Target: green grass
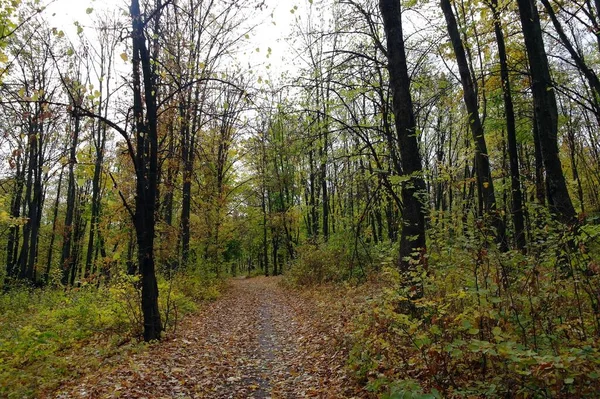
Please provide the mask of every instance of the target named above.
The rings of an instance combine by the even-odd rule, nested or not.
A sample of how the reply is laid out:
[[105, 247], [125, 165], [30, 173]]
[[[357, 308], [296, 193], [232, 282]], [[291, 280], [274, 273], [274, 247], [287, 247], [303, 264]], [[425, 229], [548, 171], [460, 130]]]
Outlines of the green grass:
[[[51, 392], [59, 386], [62, 381], [75, 378], [89, 370], [97, 368], [105, 359], [130, 351], [143, 349], [139, 336], [141, 329], [139, 302], [139, 292], [135, 287], [137, 279], [127, 276], [120, 276], [108, 287], [97, 288], [91, 285], [66, 291], [61, 289], [36, 289], [17, 287], [0, 296], [0, 397], [15, 398], [36, 397], [45, 392]], [[168, 317], [167, 333], [181, 317], [196, 310], [198, 301], [218, 298], [220, 288], [217, 281], [204, 281], [190, 276], [178, 276], [171, 282], [159, 280], [160, 302], [164, 322]]]

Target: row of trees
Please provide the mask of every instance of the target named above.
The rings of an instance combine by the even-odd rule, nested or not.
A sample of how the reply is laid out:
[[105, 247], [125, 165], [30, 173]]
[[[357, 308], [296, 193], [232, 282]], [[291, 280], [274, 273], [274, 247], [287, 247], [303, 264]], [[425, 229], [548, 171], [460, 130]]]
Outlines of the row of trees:
[[369, 260], [374, 247], [396, 246], [397, 266], [405, 272], [427, 267], [427, 231], [442, 232], [448, 241], [482, 228], [493, 234], [500, 250], [526, 250], [533, 239], [541, 208], [547, 206], [556, 219], [570, 226], [598, 210], [600, 85], [594, 70], [600, 43], [597, 39], [599, 10], [588, 0], [565, 2], [520, 0], [516, 4], [491, 0], [419, 2], [341, 0], [307, 2], [295, 19], [291, 57], [298, 69], [286, 77], [267, 80], [241, 68], [240, 54], [253, 29], [248, 15], [264, 10], [265, 3], [152, 0], [132, 0], [127, 19], [117, 13], [100, 15], [93, 29], [76, 24], [77, 36], [71, 43], [65, 33], [37, 15], [38, 5], [21, 5], [20, 27], [3, 39], [8, 59], [1, 86], [2, 172], [2, 242], [6, 258], [5, 287], [18, 280], [40, 285], [54, 283], [66, 286], [107, 282], [117, 273], [140, 274], [145, 340], [160, 338], [161, 328], [156, 273], [208, 273], [216, 275], [259, 267], [266, 274], [279, 274], [306, 244], [339, 246], [355, 274]]
[[[215, 245], [221, 245], [224, 217], [228, 211], [225, 201], [233, 186], [236, 137], [244, 124], [240, 115], [246, 106], [246, 83], [231, 55], [251, 28], [243, 17], [247, 9], [234, 2], [222, 5], [211, 1], [177, 4], [159, 1], [143, 4], [131, 2], [129, 27], [116, 12], [99, 15], [92, 31], [76, 23], [78, 37], [70, 43], [65, 32], [36, 16], [7, 38], [7, 52], [10, 59], [2, 86], [4, 170], [3, 189], [6, 260], [5, 288], [18, 279], [37, 285], [55, 283], [70, 286], [107, 281], [116, 273], [139, 274], [146, 340], [159, 339], [162, 327], [158, 306], [157, 267], [164, 271], [186, 270], [202, 258], [218, 266]], [[23, 5], [20, 19], [37, 12], [34, 5]], [[197, 241], [192, 240], [192, 230], [200, 230]]]
[[[346, 1], [330, 5], [313, 4], [306, 19], [298, 18], [298, 32], [306, 46], [299, 57], [306, 65], [292, 90], [302, 100], [287, 103], [270, 119], [273, 130], [285, 117], [289, 126], [297, 126], [296, 140], [304, 141], [297, 179], [287, 181], [290, 191], [299, 191], [295, 203], [287, 206], [289, 218], [301, 210], [306, 235], [327, 240], [339, 222], [347, 222], [358, 240], [366, 231], [376, 242], [400, 238], [399, 263], [403, 269], [425, 261], [425, 215], [429, 215], [429, 224], [463, 221], [467, 230], [472, 220], [481, 218], [504, 252], [512, 247], [524, 251], [531, 236], [532, 204], [547, 205], [554, 217], [569, 226], [577, 224], [577, 213], [570, 197], [576, 194], [582, 216], [598, 207], [593, 187], [595, 181], [595, 121], [591, 105], [595, 101], [591, 81], [582, 77], [595, 75], [583, 60], [594, 59], [597, 49], [590, 45], [597, 10], [591, 6], [542, 3], [552, 25], [542, 23], [536, 2], [527, 0], [512, 4], [493, 1], [454, 2], [443, 0], [436, 6], [429, 2], [412, 4], [402, 11], [401, 2], [380, 2], [378, 7], [370, 2]], [[273, 154], [285, 164], [298, 155], [280, 150], [277, 140], [263, 137], [263, 146], [273, 146]], [[409, 21], [416, 20], [408, 29], [411, 38], [406, 42], [402, 21]], [[256, 173], [271, 173], [264, 179], [277, 181], [280, 176], [263, 168]], [[549, 43], [553, 52], [548, 57], [544, 43]], [[331, 16], [331, 20], [319, 19], [318, 14]], [[563, 26], [568, 25], [571, 36], [566, 35]], [[353, 209], [357, 201], [364, 209]], [[574, 120], [581, 122], [575, 132]], [[586, 198], [584, 185], [590, 188]]]

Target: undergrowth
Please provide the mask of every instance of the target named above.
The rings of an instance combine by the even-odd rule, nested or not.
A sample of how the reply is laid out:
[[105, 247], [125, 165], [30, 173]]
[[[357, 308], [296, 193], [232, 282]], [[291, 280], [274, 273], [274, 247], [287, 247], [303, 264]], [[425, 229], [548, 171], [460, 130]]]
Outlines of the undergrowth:
[[[413, 274], [423, 287], [423, 296], [415, 300], [410, 294], [406, 277], [398, 271], [393, 252], [381, 253], [372, 277], [380, 282], [378, 288], [361, 296], [361, 306], [354, 305], [351, 320], [345, 328], [349, 343], [348, 365], [357, 379], [373, 394], [382, 398], [438, 398], [489, 397], [552, 398], [597, 397], [600, 390], [600, 267], [597, 262], [599, 251], [600, 226], [582, 226], [575, 233], [548, 222], [533, 231], [527, 253], [512, 251], [504, 253], [497, 250], [491, 236], [482, 231], [448, 242], [446, 232], [440, 232], [438, 239], [433, 229], [429, 242], [428, 269]], [[335, 271], [329, 275], [303, 281], [292, 272], [288, 280], [291, 284], [312, 286], [316, 283], [338, 280], [349, 267], [335, 252], [321, 246], [320, 251], [299, 258], [297, 270]], [[349, 316], [338, 303], [350, 300], [356, 305], [355, 290], [342, 299], [339, 292], [348, 289], [348, 284], [329, 287], [326, 295], [321, 293], [320, 300], [328, 305], [329, 312], [338, 312], [340, 320]]]
[[328, 242], [314, 242], [305, 244], [297, 248], [297, 256], [290, 270], [286, 273], [286, 277], [290, 284], [304, 287], [328, 283], [338, 283], [346, 281], [356, 281], [366, 278], [368, 265], [372, 262], [371, 255], [368, 251], [366, 246], [360, 244], [353, 238], [342, 234], [330, 237]]
[[[144, 345], [139, 339], [141, 332], [141, 317], [138, 277], [120, 275], [107, 287], [99, 287], [89, 284], [66, 291], [58, 288], [36, 289], [25, 287], [14, 287], [0, 296], [0, 397], [15, 398], [38, 397], [44, 392], [51, 392], [63, 382], [98, 366], [106, 359], [131, 351], [143, 350]], [[159, 299], [167, 334], [175, 329], [179, 318], [195, 310], [198, 301], [217, 298], [220, 287], [218, 281], [207, 281], [188, 276], [176, 276], [170, 281], [161, 279], [159, 283], [160, 295]]]

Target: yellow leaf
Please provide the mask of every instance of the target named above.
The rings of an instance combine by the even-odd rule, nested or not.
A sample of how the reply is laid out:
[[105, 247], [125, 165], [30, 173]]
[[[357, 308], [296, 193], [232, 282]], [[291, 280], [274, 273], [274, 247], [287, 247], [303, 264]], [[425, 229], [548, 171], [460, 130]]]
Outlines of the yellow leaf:
[[128, 55], [124, 52], [120, 54], [121, 59], [126, 62], [128, 61]]

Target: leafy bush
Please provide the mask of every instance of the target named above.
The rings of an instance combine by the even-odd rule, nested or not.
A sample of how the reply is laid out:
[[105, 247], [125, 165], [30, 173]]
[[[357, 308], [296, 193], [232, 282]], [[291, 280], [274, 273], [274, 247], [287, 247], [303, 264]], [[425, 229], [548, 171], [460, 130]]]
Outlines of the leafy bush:
[[303, 286], [308, 286], [330, 282], [338, 282], [343, 280], [349, 274], [350, 268], [349, 269], [350, 260], [345, 251], [337, 246], [321, 244], [306, 244], [298, 248], [297, 258], [289, 273], [289, 277], [293, 284]]
[[[374, 296], [354, 322], [354, 343], [349, 362], [357, 377], [363, 381], [369, 390], [386, 398], [487, 397], [596, 397], [600, 389], [599, 301], [600, 270], [596, 265], [597, 253], [595, 249], [600, 230], [587, 226], [575, 233], [561, 231], [547, 223], [536, 230], [536, 240], [529, 246], [527, 256], [519, 252], [500, 253], [495, 250], [487, 236], [458, 239], [455, 247], [436, 246], [435, 240], [430, 245], [429, 273], [422, 276], [424, 296], [413, 301], [401, 275], [394, 267], [387, 267], [382, 275], [388, 288], [381, 294]], [[410, 300], [418, 312], [408, 312], [404, 304]]]
[[[0, 397], [16, 398], [36, 397], [43, 392], [50, 392], [59, 385], [62, 380], [73, 377], [89, 368], [97, 367], [104, 359], [127, 349], [136, 350], [139, 345], [137, 339], [141, 334], [141, 321], [139, 277], [122, 274], [114, 277], [110, 286], [98, 288], [92, 285], [87, 285], [67, 291], [56, 289], [33, 289], [26, 287], [14, 287], [7, 293], [0, 295]], [[174, 329], [178, 318], [195, 310], [198, 301], [215, 299], [219, 294], [220, 284], [218, 280], [207, 281], [190, 275], [178, 275], [171, 281], [159, 279], [160, 305], [168, 331]]]
[[[77, 344], [98, 334], [108, 335], [119, 334], [127, 334], [132, 326], [119, 310], [114, 294], [109, 289], [88, 287], [67, 292], [60, 290], [33, 290], [22, 287], [13, 289], [8, 293], [0, 296], [0, 375], [0, 396], [11, 397], [24, 397], [33, 396], [37, 392], [54, 386], [60, 379], [76, 372], [75, 365], [66, 358], [65, 353]], [[93, 362], [96, 357], [89, 353], [84, 359], [77, 359], [86, 363]]]

